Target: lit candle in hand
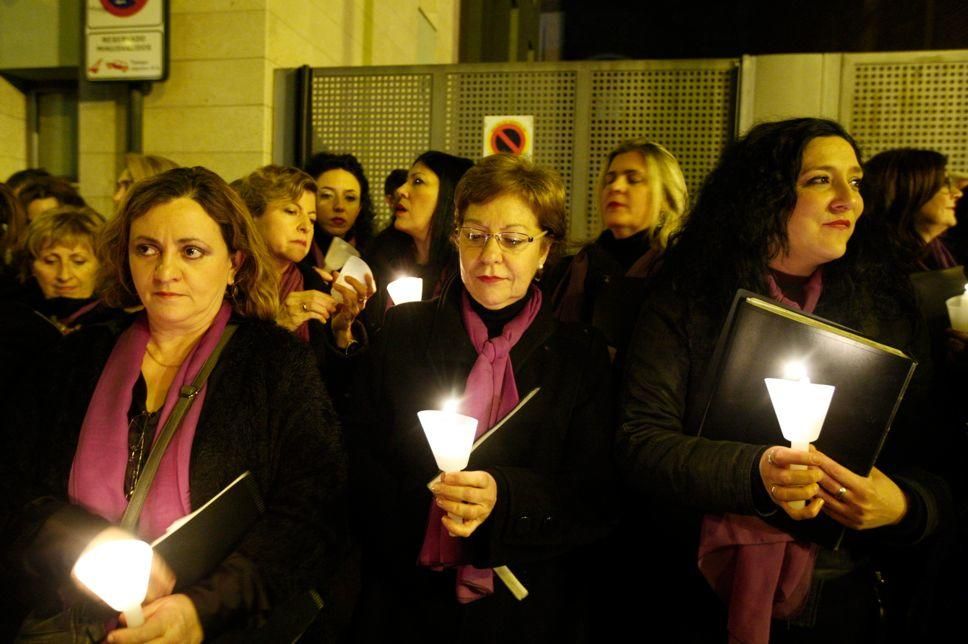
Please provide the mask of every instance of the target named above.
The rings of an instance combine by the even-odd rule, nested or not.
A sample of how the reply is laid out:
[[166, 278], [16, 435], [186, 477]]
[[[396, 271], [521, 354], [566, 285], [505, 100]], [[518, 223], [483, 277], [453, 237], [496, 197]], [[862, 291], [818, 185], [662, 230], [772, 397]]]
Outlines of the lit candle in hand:
[[[791, 442], [791, 449], [808, 453], [810, 443], [815, 441], [819, 436], [835, 389], [833, 385], [812, 384], [802, 363], [791, 363], [786, 370], [786, 379], [766, 378], [765, 382], [784, 438]], [[793, 501], [789, 504], [794, 508], [802, 508], [806, 504], [802, 501]], [[791, 465], [791, 469], [806, 469], [805, 465]]]
[[397, 279], [391, 282], [386, 286], [394, 305], [401, 304], [407, 302], [418, 301], [422, 300], [423, 282], [422, 278], [405, 276]]
[[[467, 465], [473, 444], [478, 422], [476, 418], [457, 413], [458, 401], [449, 399], [440, 410], [426, 410], [418, 412], [419, 419], [439, 469], [443, 472], [454, 472], [463, 470]], [[449, 514], [453, 520], [460, 522], [462, 518]]]
[[153, 552], [148, 543], [135, 539], [121, 539], [102, 542], [88, 549], [80, 556], [73, 569], [74, 575], [89, 589], [115, 610], [124, 613], [128, 628], [142, 625], [144, 621], [141, 605], [145, 598], [149, 582]]

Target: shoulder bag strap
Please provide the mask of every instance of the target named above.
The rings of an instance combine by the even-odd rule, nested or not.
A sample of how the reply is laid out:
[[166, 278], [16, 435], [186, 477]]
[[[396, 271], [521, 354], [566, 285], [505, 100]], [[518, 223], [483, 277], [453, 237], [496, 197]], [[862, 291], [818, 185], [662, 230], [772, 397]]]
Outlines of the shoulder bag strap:
[[164, 454], [184, 416], [190, 408], [214, 367], [223, 349], [237, 329], [237, 324], [228, 324], [221, 337], [191, 385], [183, 386], [179, 394], [179, 398], [154, 444], [119, 524], [124, 529], [134, 531], [152, 483]]

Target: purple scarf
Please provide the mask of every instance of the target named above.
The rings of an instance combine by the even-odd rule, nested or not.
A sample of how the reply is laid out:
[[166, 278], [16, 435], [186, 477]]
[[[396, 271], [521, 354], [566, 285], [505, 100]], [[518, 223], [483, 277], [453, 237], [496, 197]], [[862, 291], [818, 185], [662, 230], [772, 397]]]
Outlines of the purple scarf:
[[[810, 587], [817, 549], [813, 543], [796, 541], [791, 535], [768, 524], [758, 517], [730, 514], [710, 515], [703, 517], [698, 555], [698, 566], [707, 581], [728, 606], [728, 625], [729, 641], [751, 644], [768, 644], [772, 618], [785, 619], [793, 616], [801, 609]], [[822, 291], [822, 268], [818, 268], [804, 285], [804, 306], [785, 296], [771, 272], [767, 272], [767, 284], [772, 298], [785, 305], [813, 314]]]
[[[304, 278], [298, 267], [295, 263], [290, 263], [281, 276], [279, 289], [280, 293], [280, 304], [284, 303], [287, 297], [290, 293], [304, 290]], [[304, 342], [309, 342], [309, 331], [308, 320], [296, 328], [293, 332], [297, 337]]]
[[[124, 493], [124, 479], [128, 456], [128, 412], [132, 401], [132, 391], [141, 373], [141, 366], [150, 334], [146, 316], [143, 312], [118, 339], [102, 372], [84, 418], [70, 475], [68, 490], [70, 501], [117, 524], [128, 503]], [[207, 391], [206, 385], [185, 415], [162, 460], [140, 516], [138, 534], [149, 542], [160, 536], [173, 521], [191, 512], [189, 467], [194, 436]], [[182, 387], [191, 383], [217, 344], [232, 313], [230, 305], [225, 301], [209, 328], [183, 362], [169, 388], [158, 422], [158, 432], [163, 427], [175, 404]]]
[[[482, 435], [511, 410], [520, 400], [510, 358], [510, 351], [529, 327], [540, 311], [542, 300], [541, 291], [532, 285], [529, 300], [520, 313], [506, 324], [500, 335], [489, 339], [486, 326], [472, 307], [467, 292], [463, 291], [461, 311], [464, 326], [478, 355], [466, 381], [464, 394], [461, 400], [461, 413], [479, 419], [475, 438]], [[493, 593], [493, 570], [480, 569], [462, 563], [466, 560], [461, 539], [449, 535], [441, 522], [443, 511], [432, 502], [418, 564], [437, 570], [458, 565], [456, 592], [459, 603], [469, 603]]]
[[941, 270], [957, 266], [958, 262], [947, 247], [941, 237], [936, 237], [922, 249], [921, 258], [918, 262], [919, 269], [927, 270]]

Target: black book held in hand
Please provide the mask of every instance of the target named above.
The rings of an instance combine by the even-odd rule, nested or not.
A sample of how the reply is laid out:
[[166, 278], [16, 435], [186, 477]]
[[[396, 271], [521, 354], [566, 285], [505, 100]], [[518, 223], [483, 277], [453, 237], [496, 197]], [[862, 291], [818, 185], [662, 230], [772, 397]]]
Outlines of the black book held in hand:
[[166, 533], [152, 543], [152, 549], [163, 557], [176, 576], [176, 591], [191, 585], [208, 575], [236, 548], [244, 536], [264, 511], [264, 504], [253, 476], [250, 472], [246, 471], [205, 504], [171, 526]]
[[[896, 349], [871, 340], [833, 322], [781, 305], [756, 293], [740, 290], [736, 295], [706, 374], [706, 402], [698, 431], [704, 438], [767, 445], [789, 445], [782, 432], [765, 383], [765, 378], [785, 378], [788, 365], [800, 362], [812, 382], [836, 387], [819, 437], [814, 443], [818, 449], [859, 475], [867, 476], [874, 465], [917, 364], [911, 357]], [[811, 521], [795, 522], [781, 511], [766, 519], [790, 533], [836, 549], [843, 534], [842, 527], [824, 514]]]

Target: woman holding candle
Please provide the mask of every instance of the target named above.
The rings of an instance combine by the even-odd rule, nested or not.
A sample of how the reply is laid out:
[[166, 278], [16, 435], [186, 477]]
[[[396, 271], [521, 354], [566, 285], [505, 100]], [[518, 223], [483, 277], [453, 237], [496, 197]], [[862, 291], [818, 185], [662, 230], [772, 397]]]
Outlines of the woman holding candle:
[[423, 281], [423, 298], [428, 299], [440, 294], [445, 282], [456, 271], [455, 252], [451, 239], [454, 216], [454, 190], [461, 177], [473, 164], [471, 160], [436, 151], [428, 151], [419, 156], [411, 166], [407, 180], [396, 192], [392, 225], [375, 238], [365, 258], [373, 270], [379, 290], [372, 307], [367, 311], [367, 325], [375, 330], [381, 326], [385, 309], [391, 304], [386, 289], [388, 283], [402, 276], [420, 277]]
[[142, 471], [156, 431], [163, 427], [184, 385], [191, 383], [229, 325], [237, 327], [163, 456], [140, 517], [137, 534], [150, 542], [161, 534], [171, 522], [201, 506], [242, 473], [250, 470], [265, 501], [265, 513], [251, 526], [230, 555], [197, 583], [181, 586], [156, 574], [144, 609], [145, 625], [111, 632], [110, 642], [194, 641], [239, 629], [248, 631], [262, 624], [272, 608], [287, 605], [319, 583], [320, 569], [341, 543], [344, 456], [333, 411], [309, 350], [273, 322], [278, 303], [277, 284], [268, 253], [242, 200], [215, 174], [202, 168], [179, 168], [134, 184], [118, 216], [107, 225], [98, 248], [107, 303], [123, 308], [141, 304], [144, 310], [121, 324], [92, 326], [70, 335], [44, 361], [44, 371], [28, 381], [2, 418], [8, 461], [2, 469], [15, 513], [3, 536], [33, 588], [29, 596], [35, 611], [61, 609], [58, 593], [73, 586], [68, 574], [81, 551], [98, 535], [114, 530]]
[[326, 252], [333, 237], [340, 237], [363, 253], [371, 240], [374, 214], [369, 191], [369, 184], [361, 163], [352, 154], [339, 154], [321, 153], [312, 157], [305, 167], [305, 172], [315, 179], [318, 186], [318, 208], [312, 254], [313, 262], [322, 268]]
[[[926, 343], [908, 287], [887, 265], [859, 262], [857, 248], [847, 246], [863, 208], [859, 153], [853, 140], [837, 123], [813, 118], [760, 124], [727, 149], [705, 183], [687, 223], [673, 243], [641, 313], [629, 353], [623, 423], [618, 438], [618, 461], [629, 484], [645, 498], [656, 528], [651, 546], [664, 552], [653, 568], [660, 591], [648, 596], [673, 637], [710, 641], [722, 638], [725, 629], [745, 641], [864, 641], [878, 626], [881, 596], [871, 580], [885, 561], [899, 561], [935, 529], [947, 490], [942, 480], [921, 468], [943, 443], [912, 418], [918, 410], [921, 378], [911, 387], [874, 470], [866, 478], [850, 472], [822, 453], [706, 439], [696, 436], [704, 398], [701, 385], [721, 327], [737, 288], [746, 288], [850, 326], [922, 359]], [[758, 542], [775, 544], [768, 552], [738, 548], [734, 573], [729, 616], [697, 568], [697, 549], [747, 533], [756, 534]], [[768, 527], [754, 518], [778, 512], [806, 522], [823, 512], [851, 530], [837, 554]], [[806, 595], [811, 608], [770, 628], [770, 616], [790, 615]], [[735, 519], [724, 537], [714, 520], [724, 515]], [[779, 583], [790, 595], [771, 609]], [[775, 564], [778, 577], [768, 582], [766, 570]], [[703, 573], [716, 581], [715, 571], [704, 568]], [[825, 583], [810, 585], [810, 573]], [[912, 589], [894, 588], [901, 598]], [[789, 501], [808, 501], [801, 509]]]
[[645, 277], [650, 274], [672, 235], [678, 230], [686, 210], [688, 198], [684, 176], [675, 157], [660, 144], [641, 139], [625, 141], [608, 154], [599, 184], [600, 212], [606, 229], [595, 242], [581, 249], [568, 265], [565, 273], [554, 289], [553, 301], [558, 319], [592, 324], [604, 332], [611, 347], [624, 351], [641, 302], [634, 294], [641, 292]]
[[[312, 344], [322, 365], [328, 345], [333, 345], [343, 352], [358, 340], [362, 330], [353, 333], [354, 321], [368, 298], [366, 286], [349, 277], [356, 290], [339, 285], [330, 287], [331, 276], [315, 268], [300, 263], [310, 252], [317, 220], [317, 185], [309, 175], [297, 169], [270, 165], [259, 169], [232, 185], [242, 197], [254, 218], [256, 227], [267, 244], [273, 263], [280, 277], [280, 308], [276, 317], [277, 323], [296, 334], [302, 340]], [[331, 288], [337, 288], [342, 297], [338, 300], [330, 294]]]
[[[564, 234], [564, 188], [558, 175], [517, 156], [495, 155], [482, 160], [464, 176], [457, 188], [455, 244], [459, 253], [460, 275], [436, 300], [394, 306], [372, 350], [364, 384], [358, 387], [369, 402], [350, 430], [355, 450], [359, 516], [364, 537], [364, 588], [357, 619], [362, 641], [383, 641], [394, 632], [408, 632], [429, 640], [494, 641], [564, 641], [585, 636], [591, 558], [583, 548], [605, 536], [611, 523], [610, 404], [608, 355], [602, 338], [589, 328], [555, 322], [532, 280]], [[416, 413], [440, 408], [445, 399], [458, 396], [460, 413], [476, 418], [479, 438], [534, 388], [541, 390], [471, 455], [466, 471], [446, 473], [428, 492], [427, 483], [439, 473]], [[491, 571], [502, 564], [510, 568], [531, 594], [519, 603]]]

